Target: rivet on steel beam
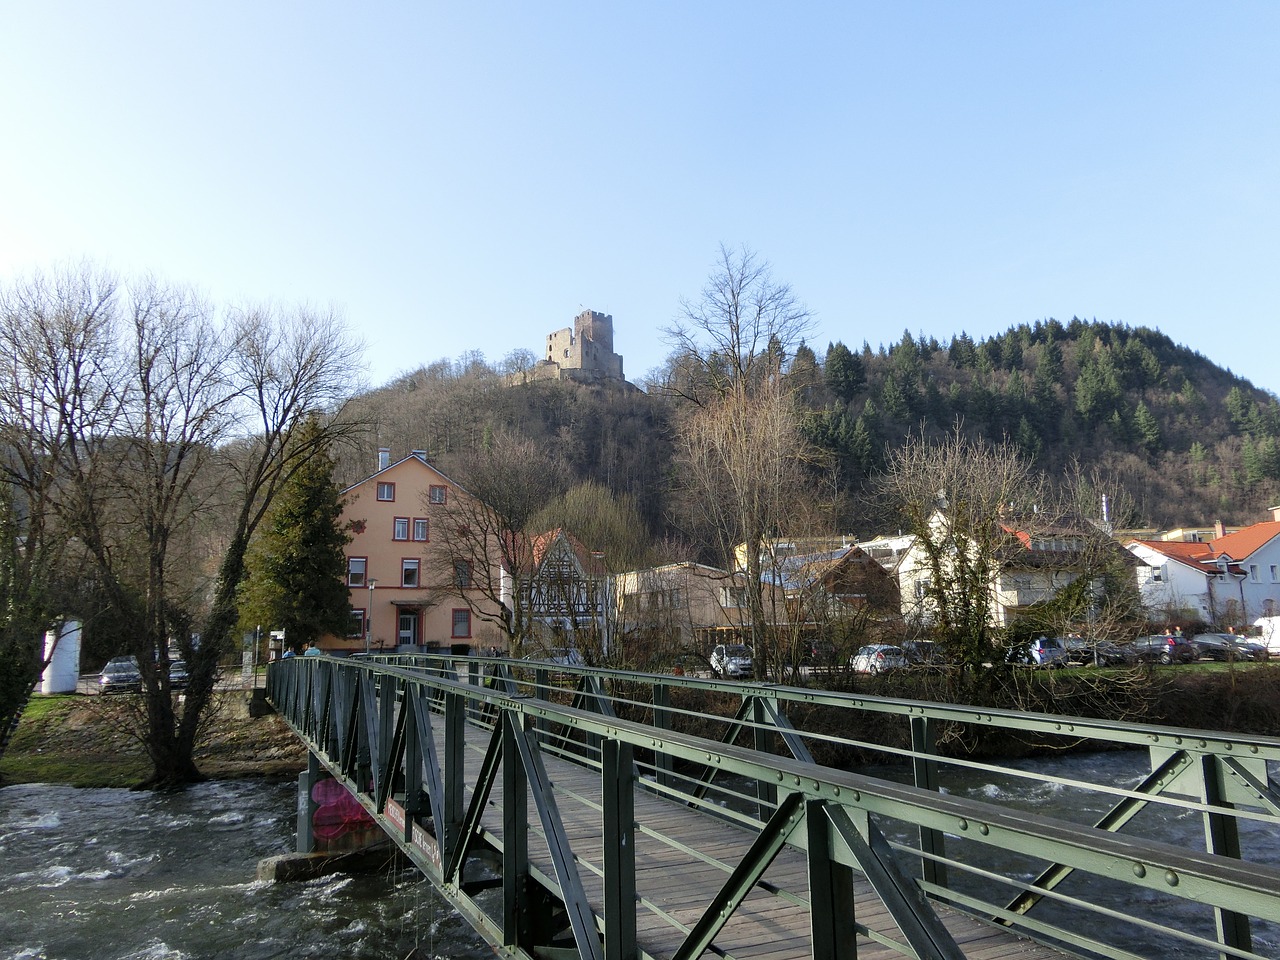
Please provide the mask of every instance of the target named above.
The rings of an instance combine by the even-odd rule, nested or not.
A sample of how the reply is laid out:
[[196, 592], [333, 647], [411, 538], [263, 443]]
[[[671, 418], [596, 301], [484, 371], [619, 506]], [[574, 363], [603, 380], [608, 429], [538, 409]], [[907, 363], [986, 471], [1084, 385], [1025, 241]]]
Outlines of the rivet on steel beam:
[[979, 825], [979, 833], [985, 836], [989, 834], [989, 826], [985, 823]]
[[1140, 863], [1135, 863], [1133, 867], [1133, 874], [1138, 878], [1144, 878], [1146, 875], [1146, 869], [1144, 865]]
[[1177, 886], [1179, 882], [1179, 877], [1177, 873], [1171, 869], [1166, 871], [1165, 876], [1166, 883], [1171, 886]]
[[967, 820], [962, 818], [959, 822], [959, 829], [963, 831], [967, 831], [969, 824]]

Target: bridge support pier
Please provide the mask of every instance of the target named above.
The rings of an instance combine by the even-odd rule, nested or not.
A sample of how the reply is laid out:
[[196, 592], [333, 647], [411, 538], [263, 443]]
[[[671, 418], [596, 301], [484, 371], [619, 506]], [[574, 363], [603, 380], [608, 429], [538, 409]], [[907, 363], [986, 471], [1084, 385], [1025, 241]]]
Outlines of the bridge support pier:
[[309, 751], [307, 769], [299, 774], [297, 803], [296, 852], [302, 854], [316, 853], [316, 848], [313, 827], [313, 820], [316, 807], [313, 789], [320, 776], [321, 766], [314, 752]]

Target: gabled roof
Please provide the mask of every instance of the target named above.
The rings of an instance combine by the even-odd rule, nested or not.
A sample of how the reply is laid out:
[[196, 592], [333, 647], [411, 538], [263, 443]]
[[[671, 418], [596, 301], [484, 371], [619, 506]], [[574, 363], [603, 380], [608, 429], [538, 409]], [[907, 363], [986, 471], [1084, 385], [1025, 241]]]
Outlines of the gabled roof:
[[1253, 525], [1214, 540], [1208, 545], [1216, 556], [1226, 556], [1231, 560], [1239, 561], [1247, 558], [1280, 535], [1280, 522], [1268, 521]]
[[[1215, 574], [1223, 572], [1218, 560], [1219, 555], [1214, 550], [1212, 544], [1199, 542], [1148, 540], [1131, 540], [1130, 544], [1138, 544], [1152, 551], [1205, 574]], [[1238, 564], [1228, 562], [1227, 571], [1233, 574], [1242, 575], [1242, 571]]]
[[1206, 543], [1200, 542], [1135, 540], [1131, 542], [1206, 573], [1214, 574], [1222, 572], [1224, 561], [1228, 572], [1241, 576], [1245, 573], [1240, 563], [1280, 536], [1280, 521], [1268, 521], [1255, 524]]
[[512, 548], [507, 555], [513, 555], [520, 573], [536, 573], [542, 566], [554, 546], [563, 540], [575, 557], [585, 576], [597, 577], [605, 575], [603, 560], [596, 557], [576, 538], [561, 527], [529, 537], [524, 543], [516, 541], [515, 535], [508, 534]]
[[840, 569], [857, 563], [869, 569], [873, 569], [886, 577], [882, 566], [856, 544], [850, 546], [814, 554], [787, 557], [779, 561], [773, 569], [762, 570], [761, 581], [789, 591], [809, 587], [820, 582], [827, 582], [836, 575]]
[[465, 492], [463, 487], [428, 461], [424, 455], [417, 453], [411, 453], [349, 486], [341, 491], [341, 495], [345, 495], [356, 488], [380, 477], [397, 468], [408, 461], [415, 461], [428, 468], [443, 479], [456, 490]]

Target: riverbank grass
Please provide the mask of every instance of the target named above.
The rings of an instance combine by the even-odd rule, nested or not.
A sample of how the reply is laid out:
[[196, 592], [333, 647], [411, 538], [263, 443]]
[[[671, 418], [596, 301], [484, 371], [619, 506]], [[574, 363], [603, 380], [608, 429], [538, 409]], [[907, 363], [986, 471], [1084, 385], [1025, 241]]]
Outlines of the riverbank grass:
[[0, 785], [18, 783], [60, 783], [80, 787], [131, 787], [141, 782], [150, 771], [150, 764], [139, 742], [122, 732], [92, 721], [90, 698], [76, 694], [38, 695], [32, 697], [0, 763]]
[[[71, 694], [33, 696], [0, 764], [0, 786], [18, 783], [58, 783], [81, 787], [133, 787], [145, 781], [153, 771], [139, 734], [145, 724], [138, 695], [127, 694], [108, 696]], [[244, 698], [243, 692], [229, 693], [214, 703], [211, 718], [196, 750], [196, 765], [210, 780], [249, 776], [292, 777], [306, 766], [306, 747], [276, 715], [252, 717], [247, 709], [232, 709], [232, 698]]]

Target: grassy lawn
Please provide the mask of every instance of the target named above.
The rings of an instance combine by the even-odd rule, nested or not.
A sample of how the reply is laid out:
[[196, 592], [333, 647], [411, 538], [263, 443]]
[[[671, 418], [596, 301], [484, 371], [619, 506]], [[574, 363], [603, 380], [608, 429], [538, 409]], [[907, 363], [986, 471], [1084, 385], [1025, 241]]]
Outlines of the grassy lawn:
[[150, 772], [151, 766], [138, 741], [124, 732], [124, 719], [132, 696], [104, 698], [67, 694], [32, 697], [5, 754], [0, 760], [0, 783], [64, 783], [81, 787], [129, 787], [140, 783]]

